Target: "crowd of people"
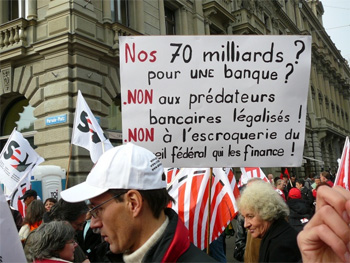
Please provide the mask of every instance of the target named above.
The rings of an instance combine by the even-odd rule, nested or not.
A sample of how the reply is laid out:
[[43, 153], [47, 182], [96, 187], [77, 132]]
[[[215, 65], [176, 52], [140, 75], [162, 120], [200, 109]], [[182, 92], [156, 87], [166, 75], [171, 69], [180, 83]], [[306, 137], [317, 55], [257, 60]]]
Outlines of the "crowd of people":
[[[189, 233], [184, 224], [173, 210], [167, 205], [175, 200], [166, 191], [166, 180], [162, 165], [153, 153], [141, 147], [129, 143], [112, 149], [104, 153], [90, 172], [85, 182], [62, 191], [60, 200], [50, 198], [42, 202], [34, 190], [27, 190], [21, 198], [26, 205], [26, 215], [23, 219], [15, 210], [11, 209], [23, 246], [27, 261], [37, 263], [76, 262], [223, 262], [222, 255], [217, 259], [213, 253], [209, 255], [192, 244], [189, 239]], [[251, 179], [241, 190], [241, 196], [238, 201], [239, 214], [237, 218], [236, 239], [235, 247], [227, 248], [226, 253], [234, 253], [235, 260], [245, 262], [350, 262], [350, 192], [338, 186], [333, 187], [329, 173], [323, 172], [318, 176], [312, 175], [304, 180], [293, 176], [275, 177], [268, 174], [269, 184], [258, 178]]]

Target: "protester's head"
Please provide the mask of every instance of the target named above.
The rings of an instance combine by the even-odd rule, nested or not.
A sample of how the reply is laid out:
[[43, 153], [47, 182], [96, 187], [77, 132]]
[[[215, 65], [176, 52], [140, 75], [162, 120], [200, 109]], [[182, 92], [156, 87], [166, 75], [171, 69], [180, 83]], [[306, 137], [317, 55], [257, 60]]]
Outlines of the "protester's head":
[[[315, 173], [310, 173], [309, 178], [313, 181], [314, 181]], [[306, 175], [306, 177], [307, 177], [307, 176]], [[306, 179], [306, 178], [305, 177], [305, 179]]]
[[162, 164], [154, 154], [146, 149], [129, 143], [109, 150], [102, 155], [87, 177], [86, 181], [62, 192], [61, 193], [62, 198], [70, 202], [76, 202], [84, 200], [89, 200], [90, 212], [92, 216], [90, 228], [99, 228], [103, 237], [110, 244], [110, 248], [113, 253], [122, 253], [127, 250], [133, 252], [143, 244], [147, 239], [142, 241], [138, 233], [149, 233], [153, 229], [145, 229], [145, 225], [151, 222], [156, 224], [165, 219], [164, 211], [167, 206], [173, 199], [168, 193], [166, 189], [166, 182]]
[[254, 178], [250, 178], [247, 182], [247, 186], [249, 186], [253, 183], [258, 181], [262, 181], [262, 179], [258, 177], [252, 177]]
[[26, 191], [23, 196], [18, 199], [22, 200], [23, 200], [23, 201], [28, 208], [29, 205], [32, 201], [37, 199], [37, 192], [34, 190], [30, 189]]
[[285, 188], [285, 184], [284, 180], [278, 179], [276, 181], [276, 188], [280, 190], [283, 190]]
[[320, 176], [316, 176], [314, 177], [314, 181], [316, 185], [316, 186], [321, 183]]
[[85, 222], [86, 214], [88, 210], [88, 208], [85, 202], [69, 203], [65, 201], [61, 198], [56, 204], [52, 206], [49, 216], [50, 221], [51, 220], [62, 221], [68, 221], [76, 231], [81, 230], [82, 230]]
[[48, 213], [51, 209], [53, 205], [57, 203], [57, 200], [54, 198], [47, 198], [44, 203], [45, 208]]
[[33, 200], [29, 205], [27, 208], [26, 213], [26, 215], [24, 219], [23, 224], [27, 224], [32, 225], [36, 223], [41, 221], [45, 212], [45, 208], [41, 200]]
[[288, 182], [289, 178], [287, 174], [283, 174], [283, 180], [286, 182]]
[[302, 198], [301, 193], [301, 191], [297, 188], [291, 188], [288, 194], [288, 199], [300, 199]]
[[238, 202], [238, 206], [240, 213], [244, 216], [245, 220], [244, 226], [249, 229], [253, 238], [262, 238], [266, 233], [269, 228], [274, 221], [281, 218], [285, 218], [289, 213], [288, 207], [284, 201], [280, 196], [273, 188], [270, 184], [263, 182], [256, 182], [245, 189], [242, 194]]
[[326, 182], [330, 179], [330, 175], [329, 172], [324, 171], [320, 173], [320, 178], [321, 182]]
[[304, 179], [297, 179], [296, 182], [296, 188], [300, 189], [299, 190], [303, 187], [304, 187], [305, 182]]
[[290, 177], [291, 182], [294, 183], [296, 180], [296, 175], [292, 174]]
[[29, 258], [31, 261], [54, 257], [63, 259], [69, 261], [73, 261], [74, 257], [74, 251], [77, 246], [77, 244], [74, 239], [75, 231], [69, 223], [65, 221], [52, 221], [50, 222], [41, 224], [31, 235], [31, 244], [29, 248]]
[[332, 187], [326, 182], [319, 182], [321, 183], [317, 184], [316, 189], [316, 191], [322, 186]]

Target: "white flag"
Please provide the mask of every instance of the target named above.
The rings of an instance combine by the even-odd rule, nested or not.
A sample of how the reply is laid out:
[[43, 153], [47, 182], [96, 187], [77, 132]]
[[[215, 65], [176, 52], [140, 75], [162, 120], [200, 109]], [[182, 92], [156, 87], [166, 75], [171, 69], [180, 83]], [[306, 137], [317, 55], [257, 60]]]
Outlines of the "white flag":
[[242, 187], [243, 185], [247, 184], [248, 180], [252, 178], [256, 177], [260, 178], [266, 182], [270, 182], [269, 181], [262, 170], [258, 167], [245, 167], [240, 169], [242, 173], [240, 179], [238, 183], [238, 187]]
[[16, 188], [9, 196], [10, 200], [10, 204], [14, 209], [19, 211], [21, 213], [22, 217], [25, 217], [26, 213], [26, 208], [23, 198], [22, 200], [18, 199], [23, 196], [23, 195], [26, 191], [27, 190], [31, 189], [31, 185], [30, 180], [32, 172], [31, 174], [31, 172], [23, 178], [18, 184]]
[[99, 157], [106, 151], [114, 147], [110, 142], [105, 136], [100, 126], [91, 111], [79, 90], [78, 95], [77, 103], [74, 120], [72, 139], [71, 143], [77, 145], [86, 149], [90, 151], [90, 156], [93, 163], [96, 163]]
[[349, 137], [346, 137], [346, 138], [341, 158], [338, 170], [336, 176], [334, 184], [334, 186], [338, 185], [348, 190], [350, 189], [350, 146]]
[[0, 155], [0, 180], [6, 187], [11, 193], [17, 188], [20, 183], [24, 181], [34, 167], [44, 161], [44, 159], [36, 153], [27, 140], [18, 132], [14, 129], [7, 142]]
[[1, 210], [0, 217], [0, 262], [15, 263], [23, 263], [27, 262], [25, 256], [23, 249], [13, 217], [11, 212], [6, 201], [6, 199], [0, 186], [0, 212]]

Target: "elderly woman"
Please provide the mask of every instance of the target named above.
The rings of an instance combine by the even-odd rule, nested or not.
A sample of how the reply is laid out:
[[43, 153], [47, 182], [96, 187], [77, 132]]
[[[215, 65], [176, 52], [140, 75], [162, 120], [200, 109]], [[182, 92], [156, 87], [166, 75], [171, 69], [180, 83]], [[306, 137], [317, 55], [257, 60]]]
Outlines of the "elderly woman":
[[74, 239], [75, 231], [69, 223], [65, 221], [53, 221], [48, 223], [44, 223], [32, 233], [30, 240], [31, 241], [31, 245], [29, 249], [29, 259], [34, 263], [49, 263], [68, 262], [72, 262], [74, 258], [74, 251], [77, 245]]
[[265, 182], [256, 182], [245, 189], [242, 194], [238, 204], [240, 212], [245, 219], [244, 226], [250, 233], [253, 238], [262, 238], [262, 239], [259, 251], [259, 262], [297, 262], [301, 260], [301, 255], [297, 245], [297, 231], [291, 227], [286, 220], [289, 213], [289, 209], [285, 202], [273, 188], [271, 185]]

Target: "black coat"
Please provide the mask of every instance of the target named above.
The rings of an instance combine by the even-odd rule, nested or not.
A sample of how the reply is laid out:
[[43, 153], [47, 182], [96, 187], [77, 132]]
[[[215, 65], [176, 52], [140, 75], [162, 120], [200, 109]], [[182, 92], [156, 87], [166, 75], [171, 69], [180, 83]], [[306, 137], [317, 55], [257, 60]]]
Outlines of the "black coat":
[[288, 223], [298, 231], [296, 232], [300, 232], [311, 217], [311, 208], [307, 202], [305, 200], [301, 199], [289, 199], [288, 201], [287, 199], [287, 204], [290, 209], [290, 214], [288, 218]]
[[314, 198], [312, 194], [312, 191], [309, 189], [305, 187], [302, 187], [301, 190], [302, 199], [306, 201], [306, 202], [309, 206], [311, 208], [313, 206]]
[[259, 262], [297, 262], [301, 261], [301, 255], [297, 243], [297, 231], [289, 225], [289, 223], [283, 219], [275, 220], [267, 231], [262, 240], [259, 252]]

